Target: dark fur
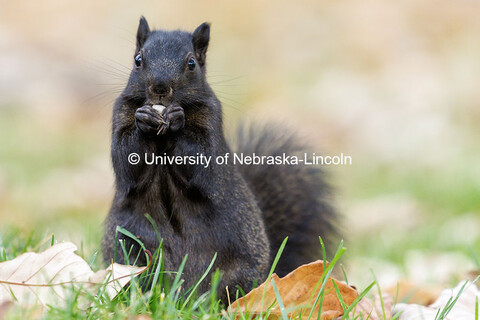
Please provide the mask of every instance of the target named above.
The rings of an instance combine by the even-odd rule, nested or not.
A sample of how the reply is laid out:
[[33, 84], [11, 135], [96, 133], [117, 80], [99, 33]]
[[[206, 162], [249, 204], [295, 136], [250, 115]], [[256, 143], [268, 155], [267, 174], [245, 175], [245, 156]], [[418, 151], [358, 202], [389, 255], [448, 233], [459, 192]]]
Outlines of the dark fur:
[[[103, 243], [104, 258], [108, 263], [114, 258], [115, 227], [121, 226], [137, 236], [152, 253], [159, 245], [154, 228], [145, 217], [146, 212], [154, 218], [162, 237], [166, 270], [176, 270], [187, 253], [188, 259], [184, 272], [185, 288], [190, 287], [206, 269], [216, 251], [218, 255], [215, 266], [224, 273], [220, 287], [220, 295], [224, 299], [225, 286], [232, 288], [238, 285], [248, 292], [254, 280], [263, 281], [266, 277], [271, 260], [284, 236], [290, 236], [290, 241], [279, 268], [282, 274], [305, 262], [318, 258], [310, 249], [319, 249], [318, 236], [329, 231], [334, 212], [323, 200], [324, 191], [328, 189], [314, 168], [255, 167], [243, 168], [227, 165], [216, 165], [214, 159], [207, 169], [197, 165], [149, 166], [142, 162], [131, 166], [126, 159], [130, 153], [164, 155], [194, 155], [198, 153], [214, 157], [231, 152], [224, 138], [221, 105], [205, 79], [205, 61], [209, 38], [209, 24], [201, 24], [193, 34], [181, 31], [151, 31], [143, 16], [138, 29], [136, 54], [141, 53], [143, 62], [141, 67], [133, 67], [127, 86], [115, 103], [113, 113], [112, 158], [116, 181], [116, 191], [111, 209], [106, 222]], [[241, 145], [243, 152], [255, 151], [260, 154], [300, 150], [293, 140], [278, 140], [275, 133], [262, 132], [247, 136]], [[161, 103], [165, 106], [163, 124], [159, 114], [148, 105]], [[193, 56], [198, 64], [193, 71], [188, 70], [187, 62]], [[135, 243], [119, 234], [119, 239], [124, 239], [129, 247]], [[124, 262], [121, 250], [117, 250], [117, 261]], [[208, 281], [204, 281], [199, 290], [208, 290]]]
[[[338, 236], [336, 223], [337, 215], [331, 204], [331, 188], [325, 181], [323, 171], [317, 166], [291, 165], [251, 165], [247, 166], [239, 166], [240, 170], [256, 197], [263, 216], [264, 222], [272, 253], [269, 265], [271, 265], [285, 237], [290, 237], [275, 271], [280, 276], [284, 276], [302, 264], [308, 263], [322, 257], [321, 248], [318, 236], [322, 236], [322, 240], [327, 244], [327, 250], [331, 252], [331, 247]], [[308, 145], [299, 141], [298, 137], [287, 129], [280, 130], [271, 124], [262, 128], [241, 126], [238, 131], [235, 151], [249, 155], [253, 154], [279, 156], [283, 154], [296, 155], [302, 159], [305, 153], [311, 151]]]

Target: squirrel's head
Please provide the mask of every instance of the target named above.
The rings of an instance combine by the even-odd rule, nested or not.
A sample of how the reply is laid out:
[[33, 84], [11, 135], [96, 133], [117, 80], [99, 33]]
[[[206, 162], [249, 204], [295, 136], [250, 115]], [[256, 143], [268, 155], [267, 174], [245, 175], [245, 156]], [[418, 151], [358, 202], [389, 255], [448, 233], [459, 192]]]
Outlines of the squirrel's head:
[[203, 23], [192, 33], [177, 30], [175, 31], [151, 30], [145, 18], [141, 16], [136, 38], [136, 48], [133, 61], [134, 65], [129, 82], [129, 87], [134, 90], [135, 95], [140, 96], [148, 103], [167, 105], [173, 101], [186, 104], [193, 103], [201, 97], [207, 86], [205, 76], [206, 53], [209, 41], [210, 27], [209, 23]]

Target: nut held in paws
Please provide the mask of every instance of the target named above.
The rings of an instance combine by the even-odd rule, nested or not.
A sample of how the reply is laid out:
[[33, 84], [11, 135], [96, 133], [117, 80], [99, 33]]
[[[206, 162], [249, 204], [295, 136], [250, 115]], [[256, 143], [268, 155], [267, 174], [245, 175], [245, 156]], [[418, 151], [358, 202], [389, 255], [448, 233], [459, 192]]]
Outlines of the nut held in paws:
[[165, 108], [165, 106], [161, 105], [152, 105], [152, 108], [159, 112], [161, 114], [162, 112]]

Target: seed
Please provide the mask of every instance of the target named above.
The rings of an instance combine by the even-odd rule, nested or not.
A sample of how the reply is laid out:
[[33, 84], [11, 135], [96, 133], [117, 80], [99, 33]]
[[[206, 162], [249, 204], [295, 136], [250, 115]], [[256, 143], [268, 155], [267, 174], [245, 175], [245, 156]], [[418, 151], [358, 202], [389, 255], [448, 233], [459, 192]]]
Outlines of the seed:
[[159, 112], [161, 114], [162, 112], [165, 108], [165, 106], [161, 105], [152, 105], [152, 108]]

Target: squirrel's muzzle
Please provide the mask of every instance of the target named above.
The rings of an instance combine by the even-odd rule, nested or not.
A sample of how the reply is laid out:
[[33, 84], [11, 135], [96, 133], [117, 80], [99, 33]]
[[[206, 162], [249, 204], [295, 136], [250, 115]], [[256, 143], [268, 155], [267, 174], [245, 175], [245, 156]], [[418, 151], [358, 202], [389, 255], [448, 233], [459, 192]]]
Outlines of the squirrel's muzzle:
[[172, 87], [161, 82], [157, 82], [157, 83], [149, 85], [147, 88], [147, 94], [148, 98], [154, 102], [163, 102], [170, 101], [173, 97], [173, 89]]
[[153, 95], [165, 96], [173, 94], [173, 90], [171, 86], [170, 86], [165, 83], [161, 82], [157, 82], [157, 83], [149, 85], [148, 88], [149, 93]]

